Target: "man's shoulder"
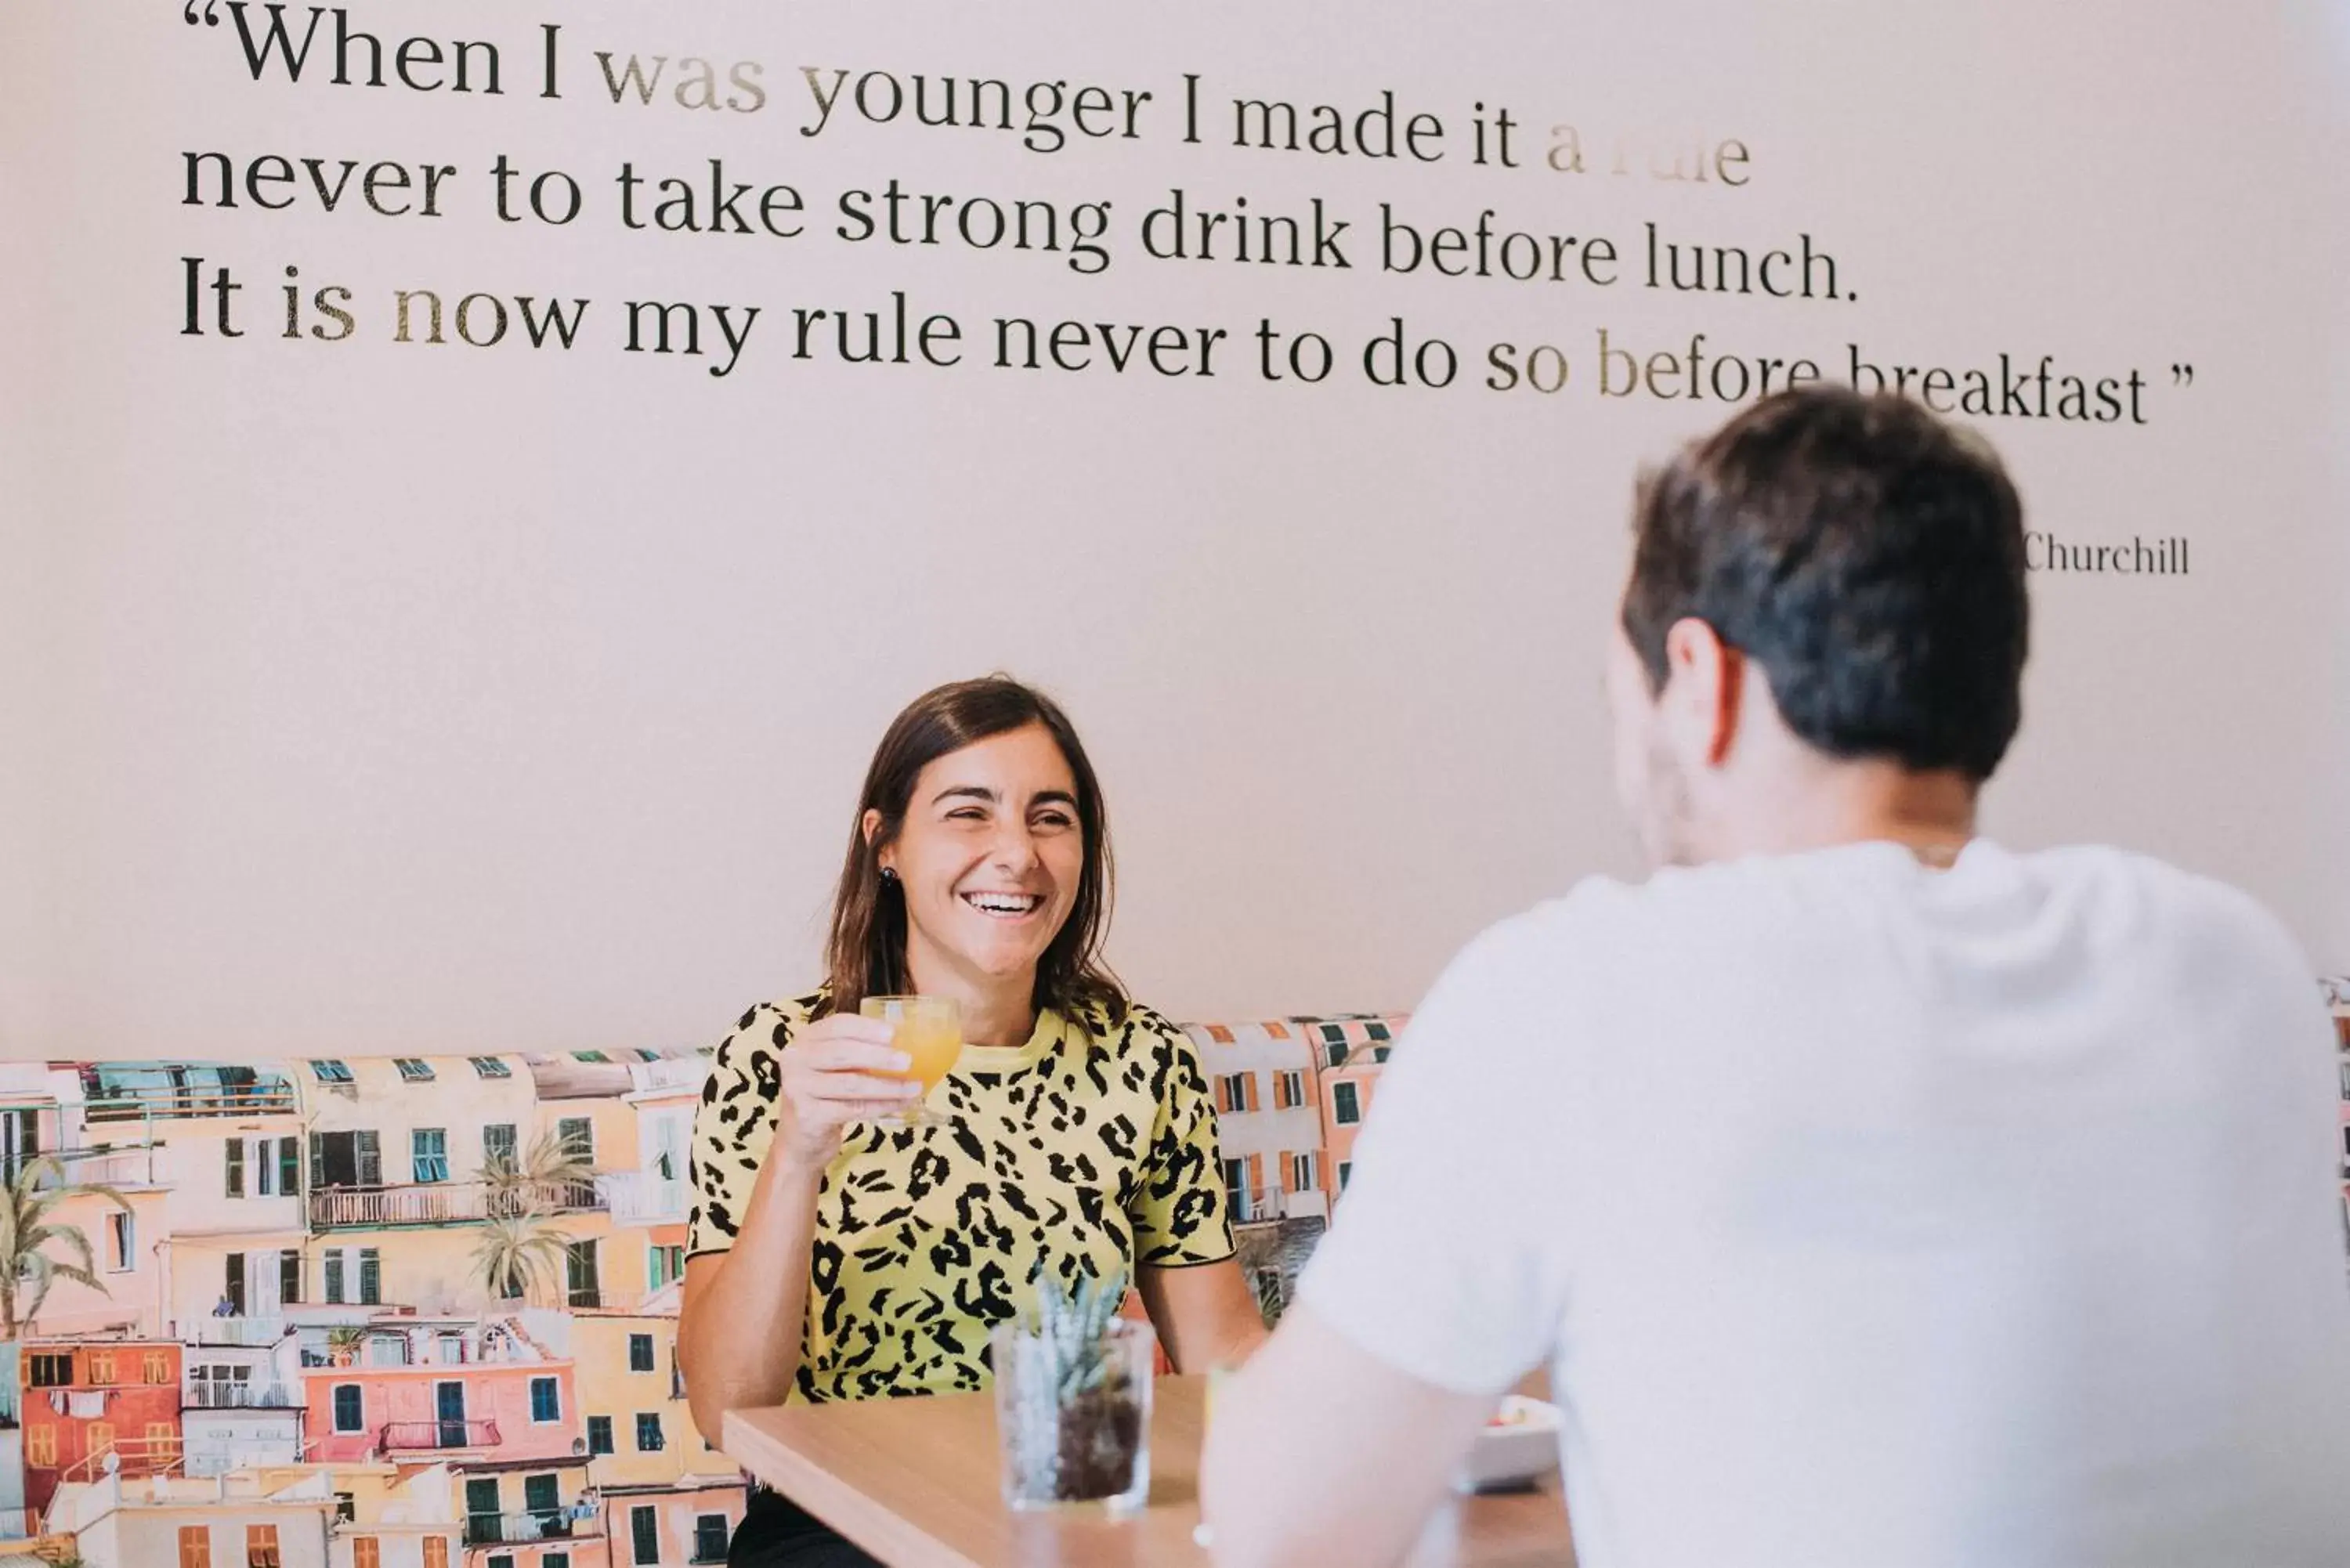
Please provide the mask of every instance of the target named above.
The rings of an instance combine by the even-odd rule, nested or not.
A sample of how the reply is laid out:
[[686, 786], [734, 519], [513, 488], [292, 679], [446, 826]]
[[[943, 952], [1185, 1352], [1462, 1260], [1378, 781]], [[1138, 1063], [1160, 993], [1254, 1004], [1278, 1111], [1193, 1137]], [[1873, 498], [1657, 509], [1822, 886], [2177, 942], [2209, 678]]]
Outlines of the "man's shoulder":
[[[1531, 986], [1558, 996], [1632, 979], [1647, 968], [1645, 961], [1686, 950], [1690, 933], [1690, 894], [1659, 885], [1659, 879], [1632, 883], [1601, 874], [1580, 879], [1568, 890], [1486, 926], [1456, 957], [1452, 968], [1472, 983], [1514, 990]], [[1711, 895], [1698, 893], [1698, 901], [1711, 902]]]
[[[1878, 919], [1919, 887], [1891, 870], [1890, 847], [1871, 846], [1817, 855], [1748, 858], [1665, 868], [1638, 883], [1594, 874], [1565, 892], [1487, 927], [1463, 954], [1489, 975], [1539, 973], [1558, 981], [1586, 979], [1597, 985], [1653, 974], [1656, 966], [1713, 969], [1744, 957], [1765, 965], [1836, 949], [1862, 924]], [[2185, 961], [2261, 966], [2304, 983], [2311, 974], [2294, 938], [2276, 915], [2246, 890], [2143, 853], [2093, 844], [2016, 854], [1985, 843], [1976, 888], [2003, 905], [2019, 897], [2039, 917], [2074, 926], [2088, 947], [2109, 956], [2165, 950]]]
[[1754, 919], [1784, 901], [1786, 891], [1768, 861], [1721, 861], [1665, 868], [1638, 882], [1596, 874], [1585, 877], [1564, 894], [1544, 901], [1490, 928], [1485, 937], [1502, 947], [1538, 951], [1569, 946], [1578, 950], [1606, 952], [1661, 942], [1675, 949], [1685, 946], [1694, 928], [1708, 922]]
[[2111, 846], [2089, 845], [2048, 849], [2022, 857], [2038, 877], [2083, 899], [2097, 899], [2110, 941], [2135, 947], [2166, 946], [2180, 959], [2256, 964], [2290, 977], [2297, 986], [2309, 983], [2312, 973], [2298, 942], [2280, 917], [2247, 890], [2220, 878], [2182, 867], [2147, 854]]

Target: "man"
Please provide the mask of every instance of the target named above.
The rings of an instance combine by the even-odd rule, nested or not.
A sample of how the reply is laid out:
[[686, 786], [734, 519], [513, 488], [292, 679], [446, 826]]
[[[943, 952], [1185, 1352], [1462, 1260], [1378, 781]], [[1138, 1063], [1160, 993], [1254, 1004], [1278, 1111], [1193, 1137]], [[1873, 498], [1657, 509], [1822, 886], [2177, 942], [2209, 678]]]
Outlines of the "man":
[[1351, 1189], [1281, 1331], [1220, 1397], [1202, 1484], [1219, 1563], [1375, 1565], [1408, 1548], [1500, 1394], [1546, 1360], [1563, 1413], [1566, 1499], [1582, 1568], [2314, 1568], [2350, 1562], [2350, 1288], [2345, 1282], [2328, 1030], [2304, 961], [2273, 919], [2231, 888], [2107, 848], [2019, 855], [1974, 836], [1977, 796], [2016, 732], [2028, 632], [2021, 505], [1993, 456], [1912, 402], [1810, 389], [1753, 406], [1642, 486], [1632, 576], [1608, 658], [1619, 789], [1659, 872], [1638, 888], [1599, 879], [1483, 934], [1451, 963], [1416, 1017], [1357, 1149]]

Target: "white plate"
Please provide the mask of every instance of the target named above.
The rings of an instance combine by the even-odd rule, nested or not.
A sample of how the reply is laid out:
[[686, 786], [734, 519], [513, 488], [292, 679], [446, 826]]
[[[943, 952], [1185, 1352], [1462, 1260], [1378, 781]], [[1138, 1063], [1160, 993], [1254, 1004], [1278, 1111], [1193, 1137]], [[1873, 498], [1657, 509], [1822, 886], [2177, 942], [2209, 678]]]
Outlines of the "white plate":
[[1521, 1485], [1544, 1476], [1557, 1467], [1561, 1416], [1555, 1406], [1513, 1394], [1503, 1400], [1499, 1413], [1517, 1417], [1509, 1424], [1485, 1426], [1454, 1476], [1454, 1490], [1468, 1492]]

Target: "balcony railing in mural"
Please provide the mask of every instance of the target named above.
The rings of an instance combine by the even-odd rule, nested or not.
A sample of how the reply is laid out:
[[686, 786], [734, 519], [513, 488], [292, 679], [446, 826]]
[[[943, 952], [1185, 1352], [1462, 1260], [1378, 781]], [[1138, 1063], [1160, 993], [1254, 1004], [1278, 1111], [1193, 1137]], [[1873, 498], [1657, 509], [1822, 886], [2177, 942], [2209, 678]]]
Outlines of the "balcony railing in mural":
[[305, 1401], [283, 1385], [198, 1382], [189, 1386], [183, 1404], [186, 1408], [203, 1409], [253, 1408], [263, 1409], [296, 1409], [304, 1407]]
[[265, 1348], [277, 1344], [291, 1331], [286, 1320], [273, 1316], [210, 1316], [192, 1320], [180, 1320], [175, 1324], [176, 1336], [201, 1347], [222, 1348], [229, 1347]]
[[1287, 1190], [1276, 1185], [1254, 1189], [1230, 1187], [1226, 1189], [1232, 1221], [1242, 1223], [1275, 1220], [1287, 1217]]
[[314, 1189], [308, 1196], [311, 1224], [317, 1229], [391, 1227], [459, 1223], [516, 1216], [533, 1209], [561, 1212], [598, 1210], [607, 1206], [596, 1182], [541, 1183], [521, 1188], [502, 1188], [481, 1182], [447, 1182], [375, 1187], [329, 1187]]
[[110, 1472], [126, 1479], [170, 1475], [179, 1471], [184, 1458], [181, 1438], [169, 1434], [151, 1438], [120, 1437], [94, 1449], [60, 1473], [60, 1483], [91, 1482]]
[[83, 1116], [90, 1124], [164, 1118], [224, 1118], [293, 1113], [298, 1108], [293, 1085], [284, 1077], [230, 1067], [118, 1068], [107, 1064], [84, 1066]]
[[[436, 1335], [428, 1340], [389, 1329], [369, 1334], [361, 1346], [344, 1353], [316, 1346], [304, 1346], [299, 1360], [305, 1368], [340, 1366], [365, 1367], [499, 1365], [540, 1365], [545, 1358], [534, 1350], [508, 1340], [489, 1345], [476, 1341], [449, 1344]], [[561, 1293], [541, 1293], [540, 1300], [501, 1303], [511, 1308], [525, 1305], [561, 1306]]]
[[10, 1154], [0, 1158], [0, 1182], [15, 1182], [17, 1172], [42, 1157], [56, 1160], [59, 1170], [43, 1170], [37, 1186], [45, 1193], [60, 1187], [153, 1187], [159, 1183], [155, 1174], [155, 1149], [39, 1149], [32, 1154]]
[[514, 1514], [468, 1513], [464, 1530], [464, 1545], [469, 1548], [527, 1544], [541, 1542], [576, 1539], [598, 1534], [594, 1509], [573, 1506]]
[[691, 1057], [668, 1058], [642, 1064], [638, 1070], [647, 1088], [700, 1090], [709, 1075], [710, 1063], [697, 1054]]
[[160, 1174], [153, 1148], [85, 1155], [69, 1160], [65, 1168], [69, 1180], [77, 1183], [106, 1185], [127, 1189], [163, 1185], [169, 1179]]
[[380, 1430], [378, 1447], [387, 1453], [483, 1449], [497, 1447], [502, 1440], [495, 1421], [484, 1420], [436, 1420], [387, 1423]]
[[683, 1223], [690, 1201], [686, 1183], [681, 1179], [665, 1179], [651, 1171], [623, 1171], [599, 1176], [596, 1180], [614, 1220], [622, 1224], [657, 1224]]

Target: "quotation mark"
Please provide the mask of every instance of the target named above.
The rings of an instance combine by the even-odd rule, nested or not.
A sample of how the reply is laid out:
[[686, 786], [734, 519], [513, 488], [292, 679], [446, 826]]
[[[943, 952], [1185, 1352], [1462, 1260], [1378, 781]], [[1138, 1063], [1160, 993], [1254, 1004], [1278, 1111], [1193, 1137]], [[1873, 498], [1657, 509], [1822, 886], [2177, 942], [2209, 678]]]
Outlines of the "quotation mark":
[[[216, 13], [217, 0], [204, 0], [201, 20], [203, 25], [215, 27], [221, 24]], [[196, 26], [199, 21], [196, 6], [196, 0], [187, 0], [183, 12], [183, 19], [188, 26]]]
[[2191, 386], [2194, 379], [2194, 369], [2193, 365], [2174, 363], [2170, 368], [2174, 386]]

